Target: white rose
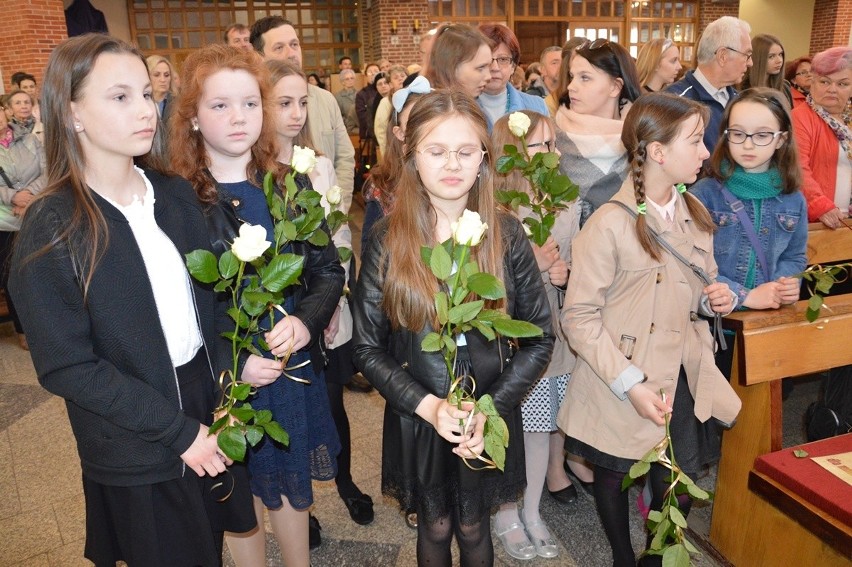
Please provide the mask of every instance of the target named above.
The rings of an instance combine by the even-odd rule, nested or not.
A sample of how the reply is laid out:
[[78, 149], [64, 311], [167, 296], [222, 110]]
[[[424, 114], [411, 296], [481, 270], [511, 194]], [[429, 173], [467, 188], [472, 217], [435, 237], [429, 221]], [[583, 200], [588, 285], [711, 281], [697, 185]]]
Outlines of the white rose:
[[462, 245], [477, 246], [481, 241], [483, 236], [488, 228], [487, 224], [482, 222], [479, 213], [465, 209], [461, 217], [455, 222], [451, 224], [451, 228], [455, 242]]
[[239, 231], [239, 236], [235, 238], [231, 248], [232, 253], [241, 261], [246, 262], [250, 262], [261, 256], [272, 243], [266, 240], [266, 230], [263, 226], [257, 225], [252, 225], [245, 223], [240, 226]]
[[306, 174], [310, 172], [315, 166], [317, 162], [316, 155], [313, 149], [297, 146], [293, 146], [293, 154], [291, 162], [291, 165], [296, 172]]
[[341, 201], [341, 197], [342, 189], [337, 185], [333, 185], [328, 191], [326, 195], [326, 199], [331, 206], [338, 205]]
[[509, 130], [516, 136], [520, 138], [526, 135], [531, 124], [530, 118], [522, 112], [514, 112], [509, 116], [508, 125]]

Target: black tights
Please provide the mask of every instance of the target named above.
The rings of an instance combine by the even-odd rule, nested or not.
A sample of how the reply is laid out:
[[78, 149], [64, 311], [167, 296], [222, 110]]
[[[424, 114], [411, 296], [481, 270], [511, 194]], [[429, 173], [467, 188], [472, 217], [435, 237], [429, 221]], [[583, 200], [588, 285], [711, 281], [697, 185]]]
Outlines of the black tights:
[[486, 514], [478, 523], [469, 526], [461, 524], [458, 517], [458, 513], [454, 511], [451, 516], [444, 517], [429, 525], [423, 521], [424, 515], [418, 512], [417, 562], [419, 567], [448, 567], [452, 566], [451, 553], [452, 538], [455, 533], [460, 552], [461, 567], [473, 567], [478, 566], [491, 567], [494, 562], [494, 554], [490, 531], [490, 516]]
[[342, 498], [356, 497], [361, 493], [354, 484], [351, 475], [351, 450], [350, 425], [344, 404], [343, 393], [344, 384], [326, 382], [327, 389], [331, 412], [341, 444], [341, 450], [337, 458], [338, 471], [335, 480], [338, 491]]
[[[621, 484], [626, 474], [601, 467], [595, 466], [594, 496], [603, 527], [612, 549], [614, 567], [635, 567], [636, 561], [630, 538], [628, 491], [621, 491]], [[652, 464], [647, 480], [650, 484], [652, 493], [651, 510], [662, 510], [664, 492], [669, 487], [670, 470], [658, 464]], [[685, 517], [691, 508], [691, 499], [686, 495], [680, 495], [677, 504]], [[661, 565], [661, 556], [650, 556], [642, 559], [642, 566]], [[645, 545], [651, 544], [649, 538]]]

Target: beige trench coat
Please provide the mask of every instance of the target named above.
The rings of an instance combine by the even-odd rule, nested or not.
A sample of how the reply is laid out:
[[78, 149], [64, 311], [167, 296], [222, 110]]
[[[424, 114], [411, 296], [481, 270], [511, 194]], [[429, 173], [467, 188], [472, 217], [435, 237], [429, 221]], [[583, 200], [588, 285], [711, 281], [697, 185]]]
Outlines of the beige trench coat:
[[[570, 436], [613, 456], [629, 459], [639, 459], [664, 436], [664, 428], [638, 415], [628, 399], [620, 400], [609, 387], [632, 363], [648, 376], [647, 387], [674, 396], [681, 364], [685, 369], [695, 404], [695, 415], [703, 422], [712, 415], [724, 423], [733, 423], [742, 404], [714, 362], [712, 336], [707, 321], [693, 316], [698, 310], [704, 285], [689, 269], [665, 251], [658, 262], [644, 251], [635, 235], [635, 221], [626, 211], [614, 205], [603, 205], [589, 220], [574, 241], [572, 253], [573, 264], [562, 316], [562, 324], [578, 360], [557, 420], [560, 427]], [[676, 204], [676, 220], [681, 230], [660, 230], [661, 220], [653, 206], [647, 206], [647, 219], [650, 226], [659, 232], [683, 255], [715, 277], [717, 270], [712, 251], [712, 235], [700, 231], [689, 214], [684, 198], [679, 197]], [[614, 197], [635, 210], [636, 204], [632, 182], [629, 178]], [[623, 334], [636, 338], [632, 360], [628, 360], [618, 348]]]

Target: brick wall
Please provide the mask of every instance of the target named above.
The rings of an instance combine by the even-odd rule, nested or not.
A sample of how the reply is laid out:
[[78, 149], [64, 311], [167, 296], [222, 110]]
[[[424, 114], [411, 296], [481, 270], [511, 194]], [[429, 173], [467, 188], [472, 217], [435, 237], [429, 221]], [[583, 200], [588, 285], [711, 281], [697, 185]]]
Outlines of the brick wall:
[[[384, 57], [395, 63], [406, 65], [420, 62], [419, 43], [414, 40], [413, 24], [415, 20], [419, 20], [421, 34], [428, 30], [428, 5], [427, 1], [396, 0], [373, 0], [371, 7], [363, 10], [364, 34], [363, 52], [365, 62], [375, 62]], [[395, 19], [397, 27], [396, 40], [391, 34], [391, 26]]]
[[702, 0], [699, 5], [699, 25], [698, 34], [696, 37], [696, 47], [697, 45], [697, 39], [709, 23], [721, 17], [726, 16], [738, 17], [739, 11], [739, 1], [722, 3], [718, 2], [712, 2], [709, 0]]
[[815, 54], [832, 47], [849, 45], [850, 37], [850, 29], [852, 29], [852, 3], [848, 0], [815, 0], [813, 21], [811, 30], [810, 53]]
[[25, 71], [35, 76], [39, 84], [41, 84], [45, 66], [53, 48], [67, 36], [63, 4], [63, 0], [0, 0], [0, 11], [3, 15], [3, 32], [0, 36], [0, 68], [7, 93], [11, 88], [10, 76], [17, 71]]

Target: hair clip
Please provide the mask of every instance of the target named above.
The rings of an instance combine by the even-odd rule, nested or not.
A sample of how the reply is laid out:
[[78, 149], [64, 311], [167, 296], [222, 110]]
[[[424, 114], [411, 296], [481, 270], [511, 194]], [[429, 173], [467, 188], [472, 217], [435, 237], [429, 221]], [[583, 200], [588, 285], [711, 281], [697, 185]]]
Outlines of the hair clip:
[[687, 189], [686, 185], [684, 183], [680, 183], [675, 185], [676, 190], [681, 194], [686, 193]]
[[643, 203], [638, 203], [636, 208], [639, 215], [646, 215], [647, 211], [647, 206], [645, 202], [641, 202]]

